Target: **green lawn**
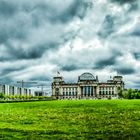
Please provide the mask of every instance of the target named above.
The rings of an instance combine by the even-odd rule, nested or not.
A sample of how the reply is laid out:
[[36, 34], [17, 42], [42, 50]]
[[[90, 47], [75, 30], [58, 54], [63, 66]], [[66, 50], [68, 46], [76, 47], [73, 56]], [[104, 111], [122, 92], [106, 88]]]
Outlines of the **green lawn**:
[[0, 103], [0, 139], [11, 140], [16, 140], [20, 139], [25, 140], [37, 140], [54, 139], [52, 140], [62, 139], [66, 140], [67, 139], [111, 139], [109, 140], [118, 139], [140, 139], [140, 100], [82, 100], [76, 101], [44, 101], [36, 102], [14, 103]]

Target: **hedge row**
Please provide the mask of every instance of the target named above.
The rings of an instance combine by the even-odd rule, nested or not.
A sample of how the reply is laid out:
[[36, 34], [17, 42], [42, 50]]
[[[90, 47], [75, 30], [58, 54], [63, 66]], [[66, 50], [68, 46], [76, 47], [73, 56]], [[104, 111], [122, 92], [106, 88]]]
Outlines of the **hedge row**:
[[52, 98], [47, 96], [35, 96], [27, 95], [29, 96], [25, 95], [5, 95], [2, 93], [0, 93], [0, 103], [4, 103], [17, 102], [28, 102], [41, 101], [52, 100]]

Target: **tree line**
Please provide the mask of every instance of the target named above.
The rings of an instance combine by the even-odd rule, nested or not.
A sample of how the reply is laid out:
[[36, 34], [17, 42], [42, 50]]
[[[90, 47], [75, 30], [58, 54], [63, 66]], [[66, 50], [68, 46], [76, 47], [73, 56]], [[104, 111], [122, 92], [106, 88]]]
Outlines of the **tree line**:
[[122, 91], [120, 90], [118, 94], [119, 96], [119, 98], [130, 99], [140, 99], [140, 90], [133, 89], [130, 89]]

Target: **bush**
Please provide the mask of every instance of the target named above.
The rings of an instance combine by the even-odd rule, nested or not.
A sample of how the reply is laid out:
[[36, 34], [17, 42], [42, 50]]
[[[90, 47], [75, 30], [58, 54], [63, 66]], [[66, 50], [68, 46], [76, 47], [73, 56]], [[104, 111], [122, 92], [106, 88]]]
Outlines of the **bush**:
[[0, 99], [5, 99], [5, 95], [2, 93], [0, 93]]

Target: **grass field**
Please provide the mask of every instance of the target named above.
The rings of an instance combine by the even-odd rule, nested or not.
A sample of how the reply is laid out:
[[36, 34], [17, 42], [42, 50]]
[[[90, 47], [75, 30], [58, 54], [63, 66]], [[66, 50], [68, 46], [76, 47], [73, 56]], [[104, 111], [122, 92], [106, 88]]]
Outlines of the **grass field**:
[[140, 139], [140, 100], [81, 100], [77, 101], [45, 101], [37, 102], [15, 103], [6, 103], [0, 104], [0, 139], [11, 140], [25, 139], [30, 140], [30, 139], [34, 140], [57, 139], [109, 139]]

